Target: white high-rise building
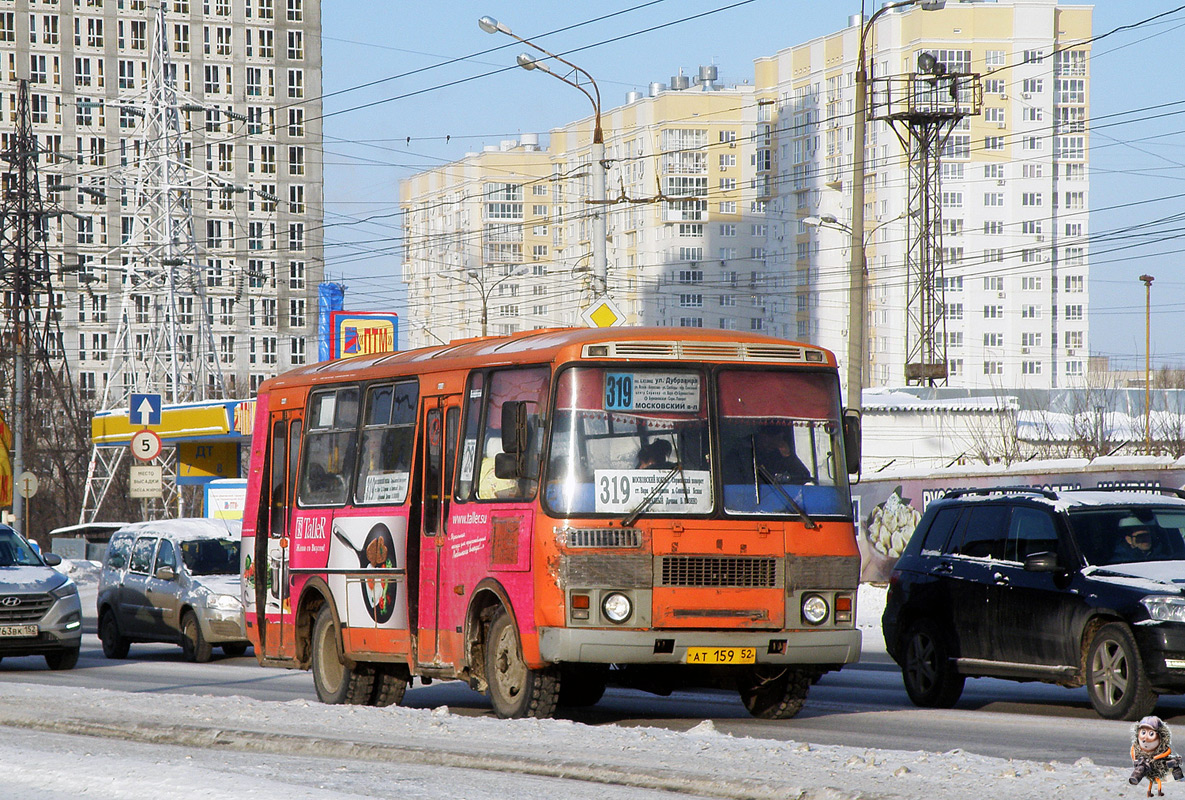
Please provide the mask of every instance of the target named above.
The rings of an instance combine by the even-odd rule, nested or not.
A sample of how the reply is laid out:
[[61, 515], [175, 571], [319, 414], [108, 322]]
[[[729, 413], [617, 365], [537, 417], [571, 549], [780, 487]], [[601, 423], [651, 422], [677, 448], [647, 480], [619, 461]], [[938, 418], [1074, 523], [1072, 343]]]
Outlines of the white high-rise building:
[[[182, 135], [198, 188], [192, 194], [194, 229], [217, 360], [230, 392], [244, 397], [269, 375], [316, 358], [317, 288], [323, 272], [322, 242], [323, 196], [321, 105], [320, 0], [161, 0], [176, 88], [189, 107], [181, 110]], [[131, 190], [137, 172], [136, 112], [126, 101], [145, 88], [158, 4], [139, 0], [9, 0], [0, 4], [0, 128], [6, 144], [16, 121], [18, 80], [28, 80], [32, 122], [43, 156], [40, 161], [43, 198], [69, 212], [48, 222], [48, 243], [56, 298], [39, 297], [39, 310], [52, 305], [60, 313], [66, 354], [85, 398], [101, 398], [121, 316], [126, 241], [133, 231]], [[152, 303], [133, 294], [133, 325]]]
[[[1085, 375], [1087, 356], [1088, 148], [1090, 7], [1058, 5], [1054, 0], [957, 0], [934, 12], [915, 6], [882, 14], [866, 36], [873, 83], [879, 78], [916, 73], [918, 55], [930, 52], [949, 72], [978, 73], [983, 85], [982, 112], [956, 124], [941, 152], [942, 281], [939, 336], [944, 339], [950, 386], [1052, 388], [1077, 385]], [[758, 158], [772, 187], [769, 254], [797, 275], [795, 337], [820, 343], [847, 357], [849, 234], [842, 229], [851, 218], [854, 80], [861, 26], [858, 16], [847, 29], [785, 50], [756, 63], [758, 98], [776, 105], [769, 153]], [[901, 140], [886, 121], [869, 122], [865, 154], [865, 220], [869, 302], [866, 351], [870, 386], [905, 384], [908, 215], [919, 210], [909, 207], [908, 163]], [[838, 222], [830, 228], [807, 225], [803, 218], [831, 216]]]

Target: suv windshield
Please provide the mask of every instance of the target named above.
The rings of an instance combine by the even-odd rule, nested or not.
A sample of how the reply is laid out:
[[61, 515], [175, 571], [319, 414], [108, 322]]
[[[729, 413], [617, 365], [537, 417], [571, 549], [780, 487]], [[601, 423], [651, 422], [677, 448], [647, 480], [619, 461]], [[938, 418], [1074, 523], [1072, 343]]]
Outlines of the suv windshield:
[[24, 539], [11, 530], [0, 530], [0, 567], [31, 566], [42, 566], [43, 562], [41, 560]]
[[206, 538], [180, 542], [180, 547], [184, 564], [191, 575], [237, 574], [239, 572], [240, 542], [230, 540]]
[[1134, 507], [1083, 510], [1069, 512], [1070, 525], [1080, 550], [1088, 564], [1101, 566], [1152, 561], [1185, 559], [1185, 513], [1178, 509], [1143, 507]]

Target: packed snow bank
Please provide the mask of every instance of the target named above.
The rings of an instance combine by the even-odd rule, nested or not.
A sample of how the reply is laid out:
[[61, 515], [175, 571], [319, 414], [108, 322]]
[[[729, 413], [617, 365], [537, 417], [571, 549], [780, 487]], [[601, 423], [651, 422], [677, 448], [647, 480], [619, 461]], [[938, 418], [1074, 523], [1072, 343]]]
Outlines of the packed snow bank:
[[947, 796], [954, 785], [985, 798], [1033, 799], [1057, 796], [1088, 800], [1144, 791], [1127, 785], [1125, 772], [1080, 759], [1072, 764], [993, 759], [954, 751], [943, 753], [904, 752], [735, 737], [718, 732], [710, 721], [686, 731], [587, 725], [563, 720], [503, 720], [455, 716], [444, 707], [433, 710], [322, 705], [304, 700], [277, 704], [240, 697], [223, 698], [131, 693], [0, 683], [0, 725], [57, 733], [91, 735], [123, 740], [128, 748], [147, 743], [244, 752], [274, 756], [327, 757], [338, 763], [384, 763], [488, 771], [500, 781], [508, 774], [557, 778], [707, 797], [740, 798], [853, 798]]

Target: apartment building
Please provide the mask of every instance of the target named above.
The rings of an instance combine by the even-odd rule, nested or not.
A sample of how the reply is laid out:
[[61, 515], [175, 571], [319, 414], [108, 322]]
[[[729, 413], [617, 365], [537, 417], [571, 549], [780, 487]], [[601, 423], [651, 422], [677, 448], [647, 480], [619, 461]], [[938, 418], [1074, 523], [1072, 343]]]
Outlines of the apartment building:
[[482, 334], [482, 316], [489, 334], [580, 323], [580, 312], [591, 303], [591, 214], [606, 213], [609, 294], [631, 324], [764, 330], [784, 337], [792, 332], [785, 320], [790, 274], [775, 275], [764, 269], [765, 210], [749, 177], [756, 148], [754, 136], [761, 113], [750, 86], [721, 87], [715, 66], [701, 67], [695, 79], [681, 74], [626, 96], [626, 103], [603, 113], [608, 204], [589, 205], [594, 170], [602, 166], [591, 163], [592, 116], [551, 131], [547, 149], [540, 149], [536, 135], [505, 142], [401, 182], [405, 240], [404, 279], [408, 286], [408, 347]]
[[[721, 87], [711, 66], [637, 93], [604, 115], [608, 194], [608, 287], [629, 323], [743, 329], [822, 344], [847, 359], [849, 236], [856, 66], [862, 20], [854, 16], [846, 29], [756, 60], [752, 85]], [[916, 74], [918, 55], [930, 52], [948, 72], [977, 73], [983, 86], [982, 113], [958, 121], [943, 142], [940, 185], [942, 270], [934, 295], [949, 386], [1055, 388], [1078, 385], [1086, 374], [1087, 330], [1089, 43], [1092, 9], [1044, 0], [949, 0], [941, 11], [907, 8], [880, 13], [867, 38], [872, 77]], [[589, 253], [591, 117], [551, 131], [548, 144], [507, 142], [402, 182], [411, 346], [480, 333], [483, 308], [489, 333], [579, 323], [579, 310], [591, 300], [585, 282]], [[910, 204], [908, 144], [872, 107], [866, 137], [867, 383], [890, 387], [906, 383], [909, 226], [919, 219]], [[832, 227], [807, 224], [823, 216], [836, 219]]]
[[[980, 74], [983, 88], [982, 113], [956, 123], [941, 151], [940, 213], [943, 271], [935, 294], [950, 386], [1055, 388], [1076, 386], [1085, 378], [1087, 355], [1088, 156], [1090, 7], [1058, 5], [1054, 0], [948, 1], [941, 11], [908, 8], [881, 14], [867, 38], [874, 93], [878, 77], [918, 73], [917, 56], [929, 52], [950, 72]], [[818, 342], [846, 356], [849, 235], [840, 229], [851, 217], [854, 81], [861, 26], [858, 16], [847, 29], [785, 50], [755, 63], [757, 93], [776, 107], [772, 146], [759, 160], [770, 180], [770, 257], [796, 274], [794, 337]], [[865, 217], [869, 302], [867, 337], [868, 381], [874, 387], [905, 383], [907, 275], [906, 255], [912, 212], [905, 146], [887, 121], [871, 121], [867, 131]], [[833, 216], [838, 226], [811, 226], [804, 219]]]
[[[322, 170], [320, 0], [163, 0], [164, 33], [175, 79], [182, 139], [190, 165], [194, 234], [216, 356], [231, 394], [245, 395], [268, 376], [315, 358], [316, 291], [322, 275], [323, 174]], [[142, 144], [136, 137], [149, 75], [149, 56], [157, 24], [157, 4], [139, 0], [0, 0], [0, 114], [7, 138], [16, 125], [18, 80], [28, 80], [33, 128], [45, 156], [39, 162], [44, 199], [68, 213], [49, 222], [48, 243], [56, 298], [38, 297], [38, 314], [53, 300], [61, 315], [64, 348], [85, 398], [101, 398], [112, 365], [124, 296], [133, 303], [131, 348], [142, 353], [148, 339], [150, 297], [124, 291], [136, 279], [127, 245], [137, 226], [132, 195]], [[190, 324], [199, 312], [190, 299], [178, 312], [180, 325]]]

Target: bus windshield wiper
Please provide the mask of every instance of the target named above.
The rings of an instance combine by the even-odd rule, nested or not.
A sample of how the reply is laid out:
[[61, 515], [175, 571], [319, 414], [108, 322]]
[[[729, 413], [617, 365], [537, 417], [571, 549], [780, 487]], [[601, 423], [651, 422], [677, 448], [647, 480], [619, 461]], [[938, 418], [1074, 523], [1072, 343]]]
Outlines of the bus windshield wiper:
[[760, 477], [770, 484], [786, 503], [788, 508], [798, 515], [803, 521], [806, 528], [814, 530], [820, 527], [807, 513], [802, 507], [797, 504], [765, 466], [758, 464], [756, 470]]
[[[683, 465], [679, 460], [660, 481], [643, 499], [635, 509], [622, 520], [622, 527], [631, 527], [637, 520], [653, 503], [664, 488], [676, 474], [683, 475]], [[684, 491], [687, 495], [686, 482], [684, 478]]]

